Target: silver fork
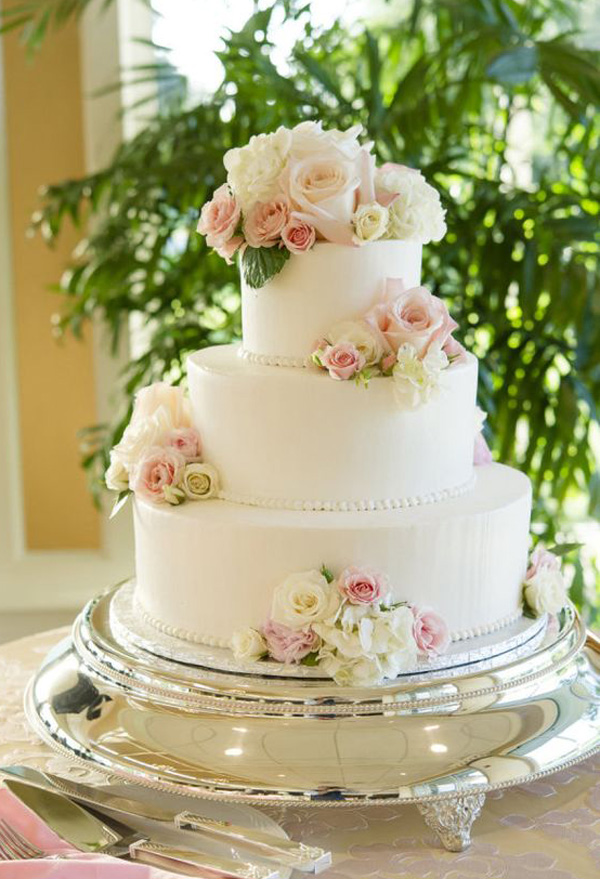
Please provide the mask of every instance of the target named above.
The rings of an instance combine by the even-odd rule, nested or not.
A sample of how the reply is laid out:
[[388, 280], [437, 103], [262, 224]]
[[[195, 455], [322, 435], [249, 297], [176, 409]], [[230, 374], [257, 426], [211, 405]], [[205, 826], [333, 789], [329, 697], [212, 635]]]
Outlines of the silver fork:
[[[0, 859], [4, 861], [37, 859], [47, 857], [47, 854], [28, 840], [18, 831], [3, 819], [0, 819]], [[54, 858], [59, 857], [55, 855]]]

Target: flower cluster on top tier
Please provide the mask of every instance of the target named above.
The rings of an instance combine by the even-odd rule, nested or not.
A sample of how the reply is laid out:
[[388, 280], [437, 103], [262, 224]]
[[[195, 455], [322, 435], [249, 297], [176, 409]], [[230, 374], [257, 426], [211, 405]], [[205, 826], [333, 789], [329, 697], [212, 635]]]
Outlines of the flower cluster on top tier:
[[438, 192], [428, 184], [419, 170], [388, 162], [377, 169], [371, 143], [359, 144], [360, 124], [345, 131], [323, 129], [320, 122], [303, 122], [291, 129], [281, 127], [272, 133], [253, 136], [246, 146], [229, 150], [223, 157], [228, 179], [202, 208], [197, 231], [206, 237], [207, 243], [229, 262], [238, 251], [243, 253], [243, 268], [246, 281], [251, 287], [261, 287], [282, 268], [290, 254], [302, 254], [311, 248], [317, 239], [339, 244], [359, 246], [383, 238], [427, 242], [440, 240], [446, 232], [445, 215]]
[[202, 448], [200, 435], [192, 425], [189, 402], [182, 389], [162, 382], [153, 384], [139, 391], [136, 397], [132, 417], [120, 441], [110, 452], [110, 465], [105, 474], [106, 487], [119, 493], [115, 511], [131, 492], [151, 502], [178, 505], [186, 500], [201, 500], [213, 497], [218, 491], [218, 475], [214, 467], [202, 460]]
[[431, 398], [439, 390], [441, 373], [452, 363], [465, 358], [466, 354], [463, 346], [451, 336], [458, 325], [450, 316], [445, 303], [422, 286], [406, 290], [401, 279], [387, 278], [383, 299], [360, 319], [342, 322], [331, 329], [326, 338], [319, 342], [312, 355], [315, 364], [328, 372], [334, 380], [354, 380], [365, 385], [375, 374], [393, 378], [396, 399], [403, 408], [416, 408]]
[[386, 577], [370, 568], [347, 567], [336, 579], [326, 567], [293, 574], [280, 584], [274, 592], [270, 617], [261, 629], [250, 628], [238, 630], [233, 636], [231, 646], [236, 658], [243, 661], [257, 661], [267, 657], [278, 662], [316, 665], [339, 684], [370, 686], [395, 677], [401, 672], [416, 665], [419, 659], [443, 653], [450, 643], [448, 628], [440, 616], [430, 609], [417, 607], [404, 602], [392, 603]]
[[523, 598], [526, 611], [533, 616], [539, 616], [544, 613], [555, 614], [559, 613], [568, 603], [568, 588], [561, 570], [561, 564], [559, 556], [547, 549], [543, 543], [539, 543], [531, 556], [530, 563], [523, 586]]

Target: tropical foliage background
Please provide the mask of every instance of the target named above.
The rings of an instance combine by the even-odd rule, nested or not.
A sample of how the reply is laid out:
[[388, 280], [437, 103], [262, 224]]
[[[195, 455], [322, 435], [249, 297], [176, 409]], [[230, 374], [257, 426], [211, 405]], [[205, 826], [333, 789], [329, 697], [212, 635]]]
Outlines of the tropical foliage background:
[[[580, 0], [389, 0], [385, 15], [351, 25], [337, 23], [323, 31], [311, 23], [310, 4], [291, 0], [256, 3], [254, 14], [236, 31], [225, 34], [222, 52], [223, 82], [213, 95], [194, 97], [164, 51], [157, 47], [156, 63], [127, 73], [130, 81], [157, 81], [160, 99], [138, 136], [121, 147], [108, 167], [90, 176], [47, 187], [32, 225], [51, 245], [67, 219], [81, 226], [81, 241], [59, 284], [64, 297], [61, 330], [78, 336], [93, 315], [101, 315], [115, 351], [132, 315], [145, 324], [146, 349], [128, 363], [122, 377], [122, 400], [113, 422], [85, 429], [83, 462], [98, 493], [108, 452], [128, 420], [131, 397], [138, 387], [164, 376], [180, 382], [187, 352], [241, 336], [236, 270], [210, 252], [195, 231], [199, 209], [224, 178], [222, 153], [259, 132], [313, 118], [342, 129], [361, 121], [374, 140], [379, 158], [418, 166], [440, 190], [447, 210], [448, 234], [439, 245], [425, 248], [424, 281], [448, 301], [464, 332], [464, 341], [480, 358], [480, 404], [488, 413], [488, 438], [498, 459], [524, 469], [534, 482], [534, 530], [551, 542], [572, 540], [600, 515], [600, 275], [599, 271], [600, 161], [600, 52], [586, 43]], [[92, 3], [109, 5], [110, 0], [32, 0], [5, 5], [2, 26], [20, 29], [25, 46], [34, 51], [48, 33]], [[570, 555], [574, 576], [573, 595], [592, 621], [600, 621], [597, 567], [589, 551]], [[297, 21], [301, 35], [284, 62], [276, 60], [277, 35], [284, 19]]]

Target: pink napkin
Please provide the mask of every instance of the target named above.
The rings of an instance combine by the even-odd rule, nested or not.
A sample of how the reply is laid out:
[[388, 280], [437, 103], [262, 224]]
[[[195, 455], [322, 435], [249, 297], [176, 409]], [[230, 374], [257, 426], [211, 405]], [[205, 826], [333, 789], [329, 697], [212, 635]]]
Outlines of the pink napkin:
[[0, 861], [0, 879], [169, 879], [180, 879], [180, 875], [153, 868], [145, 865], [122, 861], [114, 858], [101, 855], [80, 853], [63, 841], [27, 808], [23, 805], [4, 788], [0, 788], [0, 817], [5, 819], [35, 845], [51, 854], [70, 854], [69, 860], [59, 860], [40, 859], [25, 861]]

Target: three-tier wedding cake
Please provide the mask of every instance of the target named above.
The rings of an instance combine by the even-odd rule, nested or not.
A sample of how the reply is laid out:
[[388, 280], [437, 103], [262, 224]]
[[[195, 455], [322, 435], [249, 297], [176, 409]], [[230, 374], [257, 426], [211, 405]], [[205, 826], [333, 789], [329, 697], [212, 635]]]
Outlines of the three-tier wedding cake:
[[310, 664], [342, 684], [373, 684], [426, 664], [456, 641], [479, 638], [514, 623], [523, 612], [557, 612], [567, 599], [556, 556], [539, 546], [528, 564], [531, 493], [527, 477], [492, 460], [480, 431], [484, 414], [476, 407], [477, 361], [454, 336], [461, 335], [444, 302], [421, 285], [421, 247], [445, 234], [444, 212], [438, 194], [418, 171], [388, 162], [377, 168], [370, 143], [360, 143], [360, 127], [339, 133], [308, 122], [251, 139], [248, 145], [225, 154], [228, 179], [202, 211], [198, 229], [223, 258], [239, 260], [242, 276], [243, 343], [204, 349], [188, 357], [188, 392], [161, 383], [139, 393], [130, 425], [112, 453], [107, 485], [123, 494], [134, 492], [137, 609], [157, 629], [188, 642], [228, 649], [242, 671], [261, 661]]

